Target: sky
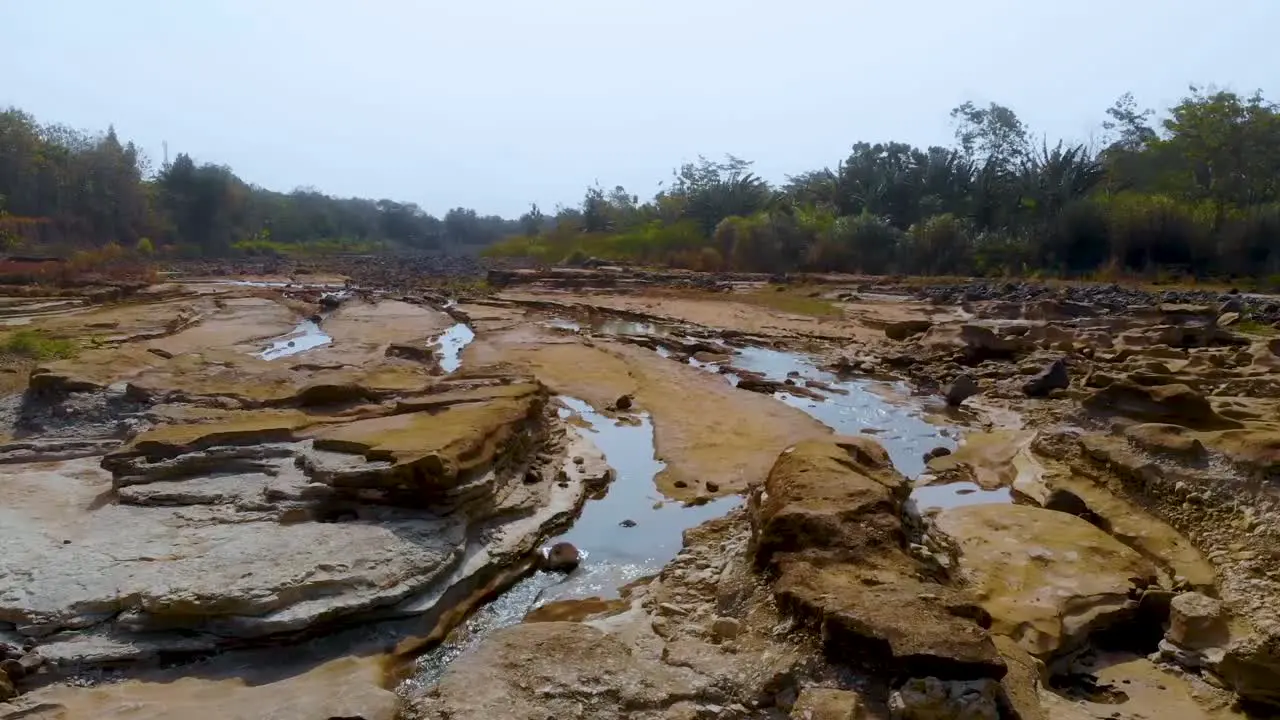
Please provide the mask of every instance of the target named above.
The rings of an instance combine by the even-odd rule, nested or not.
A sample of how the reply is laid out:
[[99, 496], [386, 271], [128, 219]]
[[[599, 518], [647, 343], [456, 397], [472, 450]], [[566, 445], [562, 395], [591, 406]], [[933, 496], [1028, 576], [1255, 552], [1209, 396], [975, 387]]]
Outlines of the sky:
[[414, 201], [437, 216], [455, 205], [515, 217], [535, 201], [545, 210], [580, 202], [587, 185], [622, 186], [646, 199], [681, 162], [730, 153], [755, 162], [754, 171], [770, 180], [838, 163], [856, 140], [946, 144], [954, 134], [948, 110], [967, 100], [1011, 106], [1037, 135], [1083, 141], [1098, 137], [1105, 109], [1128, 90], [1144, 105], [1163, 109], [1180, 100], [1191, 82], [1280, 96], [1280, 0], [875, 0], [448, 0], [43, 0], [0, 0], [0, 106], [14, 105], [44, 120], [97, 131], [113, 123], [122, 140], [133, 139], [160, 166], [163, 150], [229, 166], [246, 181], [284, 192], [306, 185], [330, 194]]

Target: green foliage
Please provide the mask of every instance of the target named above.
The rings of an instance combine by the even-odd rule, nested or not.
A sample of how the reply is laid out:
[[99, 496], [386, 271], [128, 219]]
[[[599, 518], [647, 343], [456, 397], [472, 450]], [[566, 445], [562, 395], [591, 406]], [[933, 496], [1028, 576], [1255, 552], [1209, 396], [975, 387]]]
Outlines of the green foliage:
[[33, 329], [23, 329], [0, 335], [0, 354], [4, 354], [39, 361], [68, 358], [74, 356], [79, 348], [71, 340], [52, 338], [42, 331]]
[[135, 249], [140, 255], [147, 256], [153, 255], [155, 251], [154, 245], [150, 239], [146, 237], [143, 237], [139, 239]]

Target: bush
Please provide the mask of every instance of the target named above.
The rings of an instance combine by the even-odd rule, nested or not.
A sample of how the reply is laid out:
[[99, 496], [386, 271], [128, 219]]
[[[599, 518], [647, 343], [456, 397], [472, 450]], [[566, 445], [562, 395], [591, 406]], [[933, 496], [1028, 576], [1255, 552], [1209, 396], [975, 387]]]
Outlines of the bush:
[[900, 251], [899, 269], [905, 272], [930, 275], [953, 275], [970, 273], [973, 265], [973, 252], [970, 229], [967, 223], [949, 212], [928, 218], [912, 226], [901, 242]]
[[38, 361], [73, 357], [77, 350], [76, 344], [69, 340], [52, 338], [40, 330], [26, 329], [12, 332], [0, 337], [0, 353], [17, 356]]

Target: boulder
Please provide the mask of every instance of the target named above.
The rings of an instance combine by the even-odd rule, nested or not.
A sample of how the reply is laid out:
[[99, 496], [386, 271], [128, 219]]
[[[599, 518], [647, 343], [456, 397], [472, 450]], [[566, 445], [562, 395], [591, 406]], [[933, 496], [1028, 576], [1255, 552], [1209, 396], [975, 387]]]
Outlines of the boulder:
[[1179, 384], [1146, 386], [1127, 380], [1118, 380], [1090, 394], [1082, 403], [1085, 408], [1096, 413], [1113, 413], [1148, 422], [1172, 424], [1197, 429], [1223, 429], [1240, 427], [1240, 423], [1228, 419], [1218, 414], [1202, 394], [1185, 385]]
[[790, 720], [862, 720], [865, 716], [865, 707], [861, 697], [857, 692], [830, 688], [808, 687], [801, 690], [789, 716]]
[[560, 542], [553, 545], [548, 551], [542, 563], [542, 568], [547, 571], [568, 573], [576, 569], [580, 562], [580, 553], [575, 546], [567, 542]]
[[1156, 583], [1156, 569], [1147, 559], [1079, 517], [1042, 508], [1017, 505], [980, 505], [945, 510], [934, 518], [935, 530], [949, 537], [956, 547], [961, 575], [970, 583], [985, 610], [991, 614], [993, 631], [1013, 637], [1028, 653], [1041, 658], [1053, 657], [1078, 647], [1092, 633], [1131, 618], [1137, 609], [1132, 597], [1136, 580], [1143, 586]]
[[1070, 387], [1070, 378], [1065, 360], [1060, 358], [1051, 363], [1027, 382], [1022, 388], [1024, 393], [1029, 397], [1046, 397], [1052, 390], [1061, 389], [1066, 389]]
[[970, 397], [979, 393], [980, 389], [975, 379], [969, 373], [962, 373], [954, 378], [944, 392], [947, 404], [953, 407], [957, 407]]
[[963, 361], [971, 365], [989, 359], [1008, 359], [1027, 349], [1028, 343], [1021, 337], [997, 335], [992, 328], [982, 325], [963, 324], [959, 325], [934, 326], [922, 335], [918, 341], [924, 349], [935, 352], [958, 351]]
[[898, 341], [903, 341], [913, 336], [921, 334], [933, 327], [933, 322], [926, 320], [906, 320], [888, 323], [884, 330], [886, 336], [890, 339]]
[[1001, 678], [1006, 669], [983, 626], [989, 619], [973, 599], [960, 591], [925, 579], [929, 572], [907, 553], [901, 510], [910, 490], [907, 480], [893, 468], [885, 449], [864, 437], [803, 442], [784, 451], [769, 472], [761, 494], [749, 501], [756, 563], [775, 570], [774, 594], [780, 607], [821, 630], [827, 655], [842, 662], [854, 657], [892, 672], [960, 679]]
[[1182, 648], [1198, 650], [1225, 645], [1229, 638], [1229, 630], [1221, 602], [1197, 592], [1190, 592], [1176, 595], [1170, 603], [1169, 626], [1166, 635], [1166, 639]]
[[987, 679], [968, 681], [945, 681], [932, 677], [910, 679], [891, 694], [889, 703], [892, 719], [897, 720], [1000, 720], [998, 701], [1000, 686], [997, 682]]

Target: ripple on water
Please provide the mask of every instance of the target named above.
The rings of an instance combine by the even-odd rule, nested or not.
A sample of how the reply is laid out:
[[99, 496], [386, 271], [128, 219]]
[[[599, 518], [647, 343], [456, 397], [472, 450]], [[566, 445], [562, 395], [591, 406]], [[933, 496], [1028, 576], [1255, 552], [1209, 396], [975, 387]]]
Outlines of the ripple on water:
[[272, 341], [272, 345], [258, 355], [263, 359], [272, 360], [293, 355], [331, 343], [333, 339], [320, 328], [318, 324], [310, 320], [304, 320], [290, 333]]

